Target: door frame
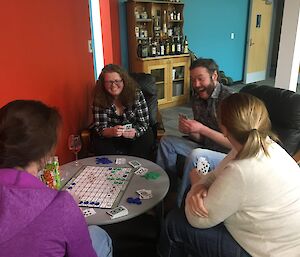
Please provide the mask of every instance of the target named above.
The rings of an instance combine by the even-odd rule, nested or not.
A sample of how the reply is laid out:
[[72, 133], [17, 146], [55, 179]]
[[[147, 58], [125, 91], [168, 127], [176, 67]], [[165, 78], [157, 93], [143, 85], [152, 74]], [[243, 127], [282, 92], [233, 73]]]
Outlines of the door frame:
[[251, 22], [252, 12], [251, 14], [253, 2], [254, 1], [256, 0], [249, 0], [248, 22], [247, 31], [247, 36], [245, 48], [244, 70], [243, 79], [243, 83], [247, 84], [248, 83], [253, 83], [257, 81], [261, 81], [262, 76], [265, 80], [266, 79], [270, 69], [270, 56], [272, 47], [271, 42], [272, 36], [273, 36], [274, 10], [274, 2], [272, 2], [272, 14], [270, 27], [269, 42], [267, 60], [266, 70], [263, 72], [259, 72], [255, 74], [247, 80], [248, 59], [249, 57], [249, 43], [251, 35], [250, 36], [251, 30]]

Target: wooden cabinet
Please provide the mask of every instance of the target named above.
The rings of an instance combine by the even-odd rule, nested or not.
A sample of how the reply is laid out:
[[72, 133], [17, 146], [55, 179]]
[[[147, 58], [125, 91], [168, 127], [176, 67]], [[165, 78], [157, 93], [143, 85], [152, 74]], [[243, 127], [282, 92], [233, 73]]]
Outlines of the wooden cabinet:
[[[163, 1], [129, 0], [127, 4], [128, 47], [129, 51], [129, 66], [131, 72], [143, 72], [152, 74], [156, 79], [157, 88], [160, 108], [169, 107], [186, 103], [189, 97], [189, 90], [190, 86], [189, 75], [190, 57], [188, 53], [187, 43], [183, 35], [183, 12], [184, 4], [180, 2]], [[145, 51], [141, 55], [141, 44]]]

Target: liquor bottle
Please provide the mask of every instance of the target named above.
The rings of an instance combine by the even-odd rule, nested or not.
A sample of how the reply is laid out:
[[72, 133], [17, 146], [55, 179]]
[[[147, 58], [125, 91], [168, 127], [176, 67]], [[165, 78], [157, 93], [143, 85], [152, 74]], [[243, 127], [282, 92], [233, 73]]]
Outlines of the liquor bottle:
[[142, 44], [142, 57], [145, 58], [149, 56], [149, 47], [147, 43], [147, 40], [145, 40]]
[[163, 12], [163, 29], [162, 27], [163, 36], [166, 36], [167, 34], [167, 12], [165, 9]]
[[140, 40], [138, 40], [137, 53], [138, 57], [142, 57], [142, 41]]
[[171, 41], [171, 46], [170, 50], [172, 51], [170, 51], [171, 55], [175, 55], [176, 53], [176, 46], [174, 38], [172, 36]]
[[153, 41], [150, 45], [150, 49], [151, 49], [150, 53], [151, 55], [149, 56], [155, 57], [157, 53], [156, 52], [156, 46], [157, 48], [156, 43], [153, 39]]
[[165, 55], [169, 55], [170, 53], [170, 43], [168, 39], [167, 38], [165, 45]]
[[187, 36], [184, 37], [183, 48], [183, 53], [186, 53], [184, 54], [189, 53], [188, 46]]
[[176, 43], [176, 54], [181, 54], [182, 52], [182, 46], [181, 41], [179, 35], [178, 35]]
[[161, 55], [160, 41], [158, 39], [156, 42], [156, 55], [159, 56]]
[[163, 56], [165, 55], [165, 45], [163, 41], [161, 39], [159, 46], [160, 44], [160, 55]]

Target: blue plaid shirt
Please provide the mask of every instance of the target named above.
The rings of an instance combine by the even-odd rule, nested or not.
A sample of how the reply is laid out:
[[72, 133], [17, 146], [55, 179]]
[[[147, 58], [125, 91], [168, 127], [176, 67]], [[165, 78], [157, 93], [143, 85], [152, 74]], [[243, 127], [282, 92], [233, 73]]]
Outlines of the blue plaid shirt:
[[116, 108], [113, 103], [109, 108], [101, 109], [97, 106], [93, 106], [94, 127], [98, 134], [101, 135], [104, 128], [115, 127], [113, 126], [119, 125], [132, 124], [132, 126], [136, 131], [136, 137], [140, 137], [142, 135], [148, 130], [149, 126], [149, 114], [147, 105], [143, 94], [141, 90], [137, 89], [136, 91], [136, 95], [134, 103], [131, 107], [125, 108], [124, 112], [121, 116], [116, 113]]
[[[194, 95], [192, 99], [192, 107], [193, 111], [194, 119], [202, 123], [206, 126], [216, 131], [220, 131], [217, 119], [217, 112], [218, 106], [221, 101], [232, 93], [230, 89], [226, 86], [220, 83], [215, 88], [211, 96], [206, 100], [199, 98], [198, 95]], [[201, 146], [211, 150], [227, 153], [230, 150], [223, 146], [218, 144], [210, 138], [204, 137], [202, 143], [201, 141]]]

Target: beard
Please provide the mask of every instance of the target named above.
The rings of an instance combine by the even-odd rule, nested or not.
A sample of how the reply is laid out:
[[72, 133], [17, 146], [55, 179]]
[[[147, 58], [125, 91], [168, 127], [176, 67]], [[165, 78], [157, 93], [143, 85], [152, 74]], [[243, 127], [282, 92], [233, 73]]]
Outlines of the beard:
[[216, 86], [214, 83], [214, 82], [211, 78], [210, 83], [210, 84], [205, 87], [195, 88], [194, 88], [196, 95], [200, 98], [205, 100], [209, 98], [212, 94]]

